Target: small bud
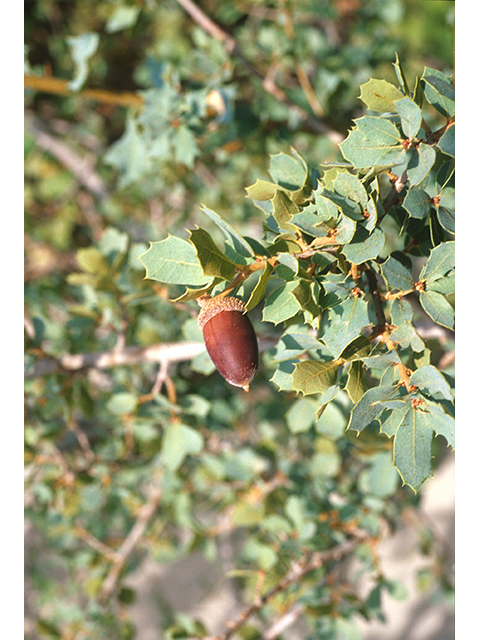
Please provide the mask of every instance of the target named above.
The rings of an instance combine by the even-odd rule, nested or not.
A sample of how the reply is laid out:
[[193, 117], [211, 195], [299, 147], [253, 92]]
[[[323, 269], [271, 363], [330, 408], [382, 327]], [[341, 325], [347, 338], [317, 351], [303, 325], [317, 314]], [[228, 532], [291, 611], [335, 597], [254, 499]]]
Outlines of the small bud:
[[256, 335], [250, 320], [245, 312], [245, 306], [241, 300], [233, 297], [224, 297], [218, 296], [213, 298], [201, 298], [197, 300], [202, 308], [197, 319], [198, 324], [203, 333], [207, 351], [220, 374], [232, 385], [242, 387], [245, 391], [249, 391], [249, 385], [258, 370], [258, 345]]

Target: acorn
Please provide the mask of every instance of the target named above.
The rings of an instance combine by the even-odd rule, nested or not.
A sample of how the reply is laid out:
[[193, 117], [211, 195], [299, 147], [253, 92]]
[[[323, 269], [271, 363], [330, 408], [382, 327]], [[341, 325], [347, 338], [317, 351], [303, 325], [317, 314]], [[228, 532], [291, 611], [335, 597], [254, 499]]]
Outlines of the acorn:
[[251, 322], [246, 313], [244, 302], [234, 297], [227, 297], [217, 296], [212, 298], [208, 297], [202, 297], [196, 300], [202, 308], [197, 319], [198, 325], [202, 331], [207, 351], [220, 374], [232, 385], [242, 387], [245, 391], [249, 391], [249, 386], [258, 369], [258, 345], [256, 335]]

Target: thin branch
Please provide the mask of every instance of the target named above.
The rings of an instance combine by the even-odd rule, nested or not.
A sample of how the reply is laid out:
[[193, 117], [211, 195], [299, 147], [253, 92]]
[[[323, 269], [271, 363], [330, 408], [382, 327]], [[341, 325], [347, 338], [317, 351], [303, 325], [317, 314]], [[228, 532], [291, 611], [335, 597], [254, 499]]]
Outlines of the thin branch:
[[115, 560], [102, 586], [99, 597], [100, 602], [105, 602], [110, 598], [114, 591], [121, 573], [125, 564], [143, 535], [147, 526], [154, 515], [161, 497], [161, 489], [157, 486], [153, 486], [150, 491], [150, 495], [147, 501], [142, 507], [139, 512], [135, 523], [115, 555]]
[[24, 87], [35, 91], [66, 96], [78, 96], [85, 99], [91, 99], [103, 103], [127, 107], [142, 107], [144, 103], [143, 98], [136, 93], [128, 92], [114, 92], [102, 89], [84, 89], [77, 92], [71, 91], [69, 87], [69, 81], [49, 76], [37, 76], [25, 74], [24, 77]]
[[254, 615], [259, 611], [271, 600], [280, 593], [286, 590], [293, 584], [301, 580], [310, 573], [331, 562], [337, 562], [351, 554], [358, 545], [368, 539], [368, 534], [359, 531], [355, 538], [348, 540], [334, 548], [329, 550], [313, 552], [311, 555], [305, 555], [300, 561], [293, 563], [289, 571], [281, 581], [253, 603], [240, 612], [234, 620], [228, 623], [228, 630], [222, 634], [212, 640], [228, 640]]
[[69, 146], [59, 139], [50, 134], [43, 129], [39, 119], [27, 113], [25, 117], [25, 122], [28, 130], [34, 138], [36, 143], [40, 148], [49, 153], [61, 164], [72, 173], [79, 183], [97, 198], [101, 200], [105, 199], [108, 195], [108, 189], [104, 182], [94, 169], [92, 161], [88, 158], [83, 158], [73, 151]]
[[166, 343], [151, 345], [146, 347], [126, 346], [121, 349], [115, 349], [96, 353], [74, 354], [66, 354], [58, 358], [45, 357], [38, 360], [34, 365], [32, 370], [26, 373], [26, 378], [31, 378], [64, 372], [77, 372], [89, 368], [106, 369], [118, 366], [129, 366], [149, 362], [160, 363], [164, 362], [168, 364], [178, 362], [190, 360], [205, 350], [205, 343], [195, 342], [182, 342], [180, 343]]

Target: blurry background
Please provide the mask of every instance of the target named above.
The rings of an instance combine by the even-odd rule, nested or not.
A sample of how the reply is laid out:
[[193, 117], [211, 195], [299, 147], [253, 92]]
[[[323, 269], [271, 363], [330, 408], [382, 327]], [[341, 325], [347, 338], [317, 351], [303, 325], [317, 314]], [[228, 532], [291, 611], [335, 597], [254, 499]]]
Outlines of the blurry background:
[[[397, 83], [392, 64], [397, 53], [410, 82], [428, 66], [453, 74], [453, 2], [402, 0], [271, 0], [180, 1], [173, 0], [25, 1], [25, 134], [26, 544], [26, 638], [139, 638], [188, 637], [172, 633], [185, 604], [162, 592], [162, 575], [168, 565], [189, 584], [198, 561], [201, 583], [191, 601], [202, 602], [208, 593], [216, 616], [217, 632], [243, 601], [236, 584], [224, 577], [245, 550], [241, 539], [221, 534], [222, 521], [270, 464], [278, 470], [309, 444], [292, 437], [291, 395], [278, 393], [269, 381], [268, 354], [248, 396], [229, 386], [215, 373], [205, 377], [205, 364], [189, 355], [166, 371], [160, 371], [151, 346], [199, 339], [194, 306], [170, 304], [179, 292], [146, 280], [138, 255], [169, 233], [186, 238], [186, 229], [199, 225], [216, 237], [218, 232], [200, 210], [201, 203], [214, 210], [244, 235], [262, 238], [261, 214], [245, 196], [245, 188], [268, 175], [269, 155], [295, 148], [312, 167], [342, 159], [337, 144], [345, 137], [354, 118], [362, 116], [358, 87], [372, 76]], [[425, 521], [406, 522], [402, 513], [414, 513], [422, 498], [400, 487], [396, 478], [389, 496], [376, 495], [375, 500], [391, 500], [393, 529], [406, 526], [426, 559], [413, 573], [430, 606], [448, 619], [445, 638], [452, 637], [450, 612], [451, 510], [446, 515], [446, 532], [438, 537]], [[372, 493], [367, 476], [374, 460], [342, 436], [350, 407], [339, 404], [317, 429], [335, 445], [323, 454], [327, 470], [321, 480], [326, 494], [342, 482], [357, 505]], [[184, 462], [158, 488], [163, 430], [177, 419], [200, 435], [191, 452], [203, 451], [200, 460]], [[449, 334], [426, 326], [435, 362], [452, 372], [452, 340]], [[248, 547], [243, 566], [270, 566], [271, 550], [265, 541]], [[436, 441], [436, 465], [452, 465], [441, 443]], [[253, 312], [261, 340], [274, 338], [274, 328], [260, 324]], [[256, 515], [238, 513], [237, 527], [256, 525]], [[153, 600], [147, 614], [138, 613], [145, 589]], [[440, 638], [403, 631], [393, 638]], [[61, 360], [70, 354], [81, 357], [65, 371]], [[122, 354], [122, 364], [114, 364], [112, 353]], [[94, 358], [106, 351], [106, 365]], [[300, 622], [298, 637], [309, 637]]]

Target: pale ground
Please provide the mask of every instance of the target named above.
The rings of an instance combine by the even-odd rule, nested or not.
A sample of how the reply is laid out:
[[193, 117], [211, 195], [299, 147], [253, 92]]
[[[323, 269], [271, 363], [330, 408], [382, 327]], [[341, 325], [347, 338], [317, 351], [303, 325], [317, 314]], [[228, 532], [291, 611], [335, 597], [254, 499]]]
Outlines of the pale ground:
[[[233, 583], [222, 576], [232, 567], [228, 544], [223, 551], [224, 558], [215, 564], [206, 562], [203, 556], [195, 555], [172, 565], [158, 566], [148, 559], [126, 582], [136, 591], [136, 600], [130, 609], [138, 631], [136, 640], [162, 640], [160, 625], [162, 618], [162, 610], [171, 606], [174, 610], [187, 613], [204, 621], [210, 633], [220, 633], [224, 628], [225, 620], [233, 618], [239, 607]], [[429, 559], [419, 553], [416, 535], [409, 524], [392, 537], [382, 542], [379, 546], [382, 567], [386, 578], [400, 580], [408, 589], [408, 597], [400, 602], [387, 597], [382, 601], [387, 623], [359, 621], [364, 640], [454, 640], [453, 607], [443, 602], [435, 602], [431, 594], [421, 594], [416, 587], [416, 571], [429, 565]], [[435, 530], [437, 538], [453, 558], [454, 542], [454, 457], [452, 453], [437, 471], [435, 477], [427, 482], [423, 488], [424, 494], [420, 518]], [[301, 640], [304, 636], [300, 619], [282, 637], [289, 640]]]

